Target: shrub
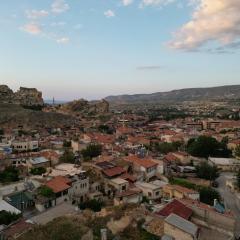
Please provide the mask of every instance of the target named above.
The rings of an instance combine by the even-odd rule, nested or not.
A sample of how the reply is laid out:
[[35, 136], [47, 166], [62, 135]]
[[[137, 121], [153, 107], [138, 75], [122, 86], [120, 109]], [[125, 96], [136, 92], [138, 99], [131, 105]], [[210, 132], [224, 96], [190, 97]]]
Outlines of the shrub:
[[32, 168], [30, 172], [31, 174], [36, 175], [41, 175], [45, 173], [46, 173], [46, 169], [42, 167], [38, 167], [40, 168]]

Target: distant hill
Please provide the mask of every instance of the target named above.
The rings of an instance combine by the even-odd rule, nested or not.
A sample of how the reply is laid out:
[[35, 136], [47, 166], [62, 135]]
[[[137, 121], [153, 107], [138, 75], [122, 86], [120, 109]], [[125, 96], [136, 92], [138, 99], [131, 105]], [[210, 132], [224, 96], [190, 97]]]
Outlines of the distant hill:
[[174, 90], [167, 92], [160, 92], [149, 94], [122, 95], [116, 96], [109, 96], [105, 98], [109, 103], [116, 104], [131, 104], [142, 103], [146, 103], [177, 102], [190, 101], [213, 100], [237, 99], [240, 99], [240, 85], [231, 85], [227, 86], [224, 86], [204, 88], [190, 88], [186, 89]]

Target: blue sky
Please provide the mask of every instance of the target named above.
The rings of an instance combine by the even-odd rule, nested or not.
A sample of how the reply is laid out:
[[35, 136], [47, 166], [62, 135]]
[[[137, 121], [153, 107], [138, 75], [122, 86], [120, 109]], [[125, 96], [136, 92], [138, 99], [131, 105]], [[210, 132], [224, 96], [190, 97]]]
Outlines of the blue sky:
[[236, 84], [240, 84], [240, 60], [239, 56], [240, 38], [239, 16], [240, 6], [239, 0], [40, 0], [2, 0], [0, 4], [0, 83], [8, 85], [15, 90], [21, 86], [35, 87], [42, 91], [45, 98], [52, 98], [68, 100], [81, 98], [96, 99], [110, 95], [138, 93], [148, 93], [190, 87], [199, 87]]

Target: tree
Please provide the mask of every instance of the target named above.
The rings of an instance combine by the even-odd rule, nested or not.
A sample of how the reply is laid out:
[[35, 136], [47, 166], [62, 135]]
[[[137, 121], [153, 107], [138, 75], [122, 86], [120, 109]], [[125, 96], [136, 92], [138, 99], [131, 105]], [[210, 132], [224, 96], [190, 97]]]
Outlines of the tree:
[[81, 153], [85, 161], [86, 160], [91, 160], [91, 159], [100, 155], [101, 155], [102, 149], [101, 145], [95, 144], [91, 144], [87, 146], [87, 148], [82, 150]]
[[178, 149], [182, 144], [181, 142], [173, 142], [171, 143], [164, 142], [160, 143], [154, 143], [153, 148], [154, 149], [158, 152], [165, 154], [169, 153], [170, 152], [177, 151]]
[[67, 148], [71, 147], [71, 141], [64, 140], [63, 145], [63, 147]]
[[216, 200], [220, 201], [220, 194], [214, 189], [210, 187], [201, 187], [199, 192], [200, 194], [200, 201], [206, 204], [213, 206], [214, 202], [214, 199], [218, 199]]
[[235, 150], [234, 153], [236, 157], [240, 158], [240, 145], [238, 145]]
[[4, 135], [4, 130], [0, 128], [0, 136]]
[[210, 165], [206, 162], [202, 162], [200, 165], [196, 166], [196, 173], [199, 178], [203, 178], [204, 179], [213, 181], [214, 180], [219, 176], [218, 170], [216, 166], [212, 166]]
[[226, 141], [218, 142], [215, 138], [206, 136], [199, 136], [199, 137], [195, 139], [191, 139], [188, 141], [187, 148], [188, 153], [192, 155], [193, 156], [207, 158], [210, 156], [217, 157], [228, 157], [231, 155], [231, 151], [227, 149], [227, 146]]
[[40, 168], [32, 168], [30, 171], [31, 174], [36, 175], [41, 175], [45, 173], [46, 173], [46, 169], [42, 167], [38, 167]]
[[39, 194], [45, 197], [50, 198], [54, 196], [54, 193], [52, 189], [46, 186], [43, 186], [39, 188]]
[[0, 182], [4, 183], [11, 182], [15, 182], [19, 180], [19, 173], [18, 169], [15, 169], [17, 168], [10, 166], [12, 167], [7, 167], [4, 171], [0, 172]]
[[20, 218], [21, 214], [19, 214], [8, 212], [4, 210], [0, 211], [0, 225], [8, 225], [13, 222]]
[[73, 152], [68, 149], [66, 149], [63, 154], [60, 158], [60, 161], [66, 163], [75, 163], [75, 157], [73, 153]]

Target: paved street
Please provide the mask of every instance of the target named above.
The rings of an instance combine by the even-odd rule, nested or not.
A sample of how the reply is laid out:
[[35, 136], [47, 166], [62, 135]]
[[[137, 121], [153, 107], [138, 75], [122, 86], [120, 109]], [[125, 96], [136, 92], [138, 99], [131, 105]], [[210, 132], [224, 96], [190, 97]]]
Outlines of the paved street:
[[29, 219], [35, 223], [40, 224], [45, 224], [51, 221], [56, 218], [70, 214], [72, 214], [76, 213], [75, 206], [67, 202], [65, 202], [44, 212], [39, 214], [39, 215], [32, 217], [33, 218]]
[[232, 177], [233, 175], [233, 173], [222, 173], [220, 177], [217, 180], [219, 184], [218, 190], [224, 200], [224, 205], [225, 203], [226, 208], [232, 210], [235, 216], [237, 221], [236, 228], [235, 232], [238, 237], [240, 234], [240, 211], [237, 206], [235, 200], [236, 198], [234, 194], [230, 191], [228, 187], [226, 187], [226, 180]]

